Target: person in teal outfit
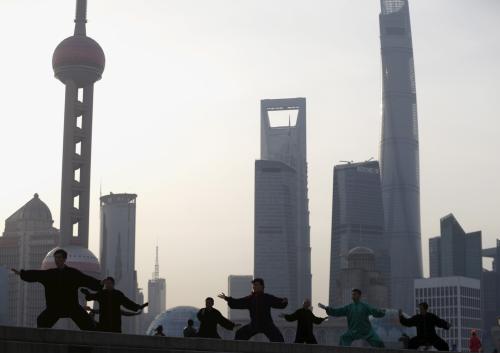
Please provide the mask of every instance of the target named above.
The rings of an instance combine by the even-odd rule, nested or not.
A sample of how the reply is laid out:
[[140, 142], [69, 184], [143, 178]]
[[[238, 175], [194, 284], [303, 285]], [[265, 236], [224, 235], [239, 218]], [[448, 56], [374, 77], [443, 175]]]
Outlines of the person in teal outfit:
[[365, 339], [371, 346], [383, 348], [385, 345], [373, 329], [369, 320], [370, 315], [377, 318], [385, 317], [385, 309], [376, 309], [361, 301], [361, 291], [358, 289], [352, 289], [352, 303], [340, 308], [332, 308], [319, 303], [318, 306], [326, 311], [329, 316], [340, 317], [346, 316], [348, 324], [348, 331], [343, 334], [340, 338], [340, 346], [350, 346], [354, 340]]

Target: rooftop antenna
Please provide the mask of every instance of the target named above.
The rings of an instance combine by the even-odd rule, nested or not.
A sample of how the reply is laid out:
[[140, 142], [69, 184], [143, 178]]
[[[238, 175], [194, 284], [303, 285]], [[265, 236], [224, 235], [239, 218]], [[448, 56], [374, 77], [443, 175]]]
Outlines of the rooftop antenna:
[[159, 278], [159, 268], [158, 251], [158, 245], [156, 245], [156, 253], [155, 268], [153, 275], [153, 280], [158, 280]]
[[86, 25], [87, 21], [86, 17], [87, 7], [87, 0], [77, 0], [76, 9], [75, 21], [75, 26], [74, 35], [77, 35], [86, 36]]

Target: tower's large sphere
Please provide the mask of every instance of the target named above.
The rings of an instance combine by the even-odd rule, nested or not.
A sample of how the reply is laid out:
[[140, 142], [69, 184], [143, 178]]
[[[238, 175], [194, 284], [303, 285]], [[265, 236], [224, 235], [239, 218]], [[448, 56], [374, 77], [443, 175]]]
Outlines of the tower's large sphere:
[[96, 278], [100, 279], [101, 275], [101, 270], [99, 261], [95, 255], [88, 249], [84, 247], [80, 246], [72, 245], [61, 247], [57, 247], [48, 252], [43, 261], [41, 267], [43, 270], [53, 268], [55, 268], [54, 256], [54, 252], [59, 249], [64, 249], [68, 254], [66, 265], [77, 269], [86, 274]]
[[64, 39], [55, 49], [52, 60], [52, 64], [55, 76], [64, 83], [70, 80], [74, 81], [79, 88], [95, 82], [100, 79], [105, 67], [105, 56], [103, 51], [99, 44], [90, 37], [76, 35]]

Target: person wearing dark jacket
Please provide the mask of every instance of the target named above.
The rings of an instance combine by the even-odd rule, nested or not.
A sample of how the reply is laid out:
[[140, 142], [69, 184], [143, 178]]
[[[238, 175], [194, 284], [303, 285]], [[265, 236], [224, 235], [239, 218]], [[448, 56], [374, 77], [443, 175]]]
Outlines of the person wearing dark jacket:
[[399, 317], [400, 323], [404, 326], [411, 327], [415, 326], [417, 331], [417, 335], [409, 340], [408, 345], [408, 349], [413, 349], [417, 350], [420, 346], [434, 346], [439, 351], [449, 351], [449, 347], [447, 343], [437, 335], [435, 328], [436, 327], [442, 328], [448, 330], [451, 326], [450, 324], [436, 315], [428, 312], [428, 304], [424, 302], [419, 304], [419, 309], [420, 313], [410, 318], [404, 317], [401, 310], [399, 310]]
[[312, 313], [311, 306], [311, 301], [307, 298], [303, 303], [303, 307], [297, 310], [292, 314], [282, 314], [281, 316], [286, 320], [290, 322], [297, 321], [297, 327], [295, 341], [294, 343], [298, 343], [317, 344], [317, 342], [313, 332], [313, 324], [321, 324], [326, 318], [317, 317]]
[[288, 304], [287, 298], [279, 298], [264, 292], [264, 281], [260, 278], [256, 278], [252, 281], [253, 291], [249, 296], [237, 299], [227, 296], [223, 293], [219, 294], [219, 298], [226, 300], [230, 308], [235, 309], [245, 309], [249, 310], [251, 322], [237, 330], [235, 337], [236, 340], [248, 340], [255, 335], [262, 332], [271, 342], [284, 342], [284, 339], [280, 331], [275, 325], [272, 319], [271, 312], [271, 308], [280, 309], [284, 309]]
[[213, 308], [214, 304], [214, 298], [208, 297], [205, 301], [206, 307], [199, 310], [197, 314], [197, 317], [200, 322], [200, 326], [198, 332], [198, 337], [207, 338], [212, 338], [221, 339], [217, 331], [217, 324], [228, 330], [233, 330], [236, 324], [229, 320], [224, 317], [217, 309]]
[[45, 270], [22, 270], [10, 269], [24, 281], [29, 282], [39, 282], [44, 286], [46, 303], [46, 309], [37, 317], [37, 327], [42, 328], [52, 328], [60, 318], [71, 318], [81, 330], [91, 330], [95, 329], [95, 323], [79, 303], [78, 298], [78, 288], [83, 287], [98, 290], [101, 285], [101, 281], [86, 275], [74, 268], [66, 266], [67, 253], [64, 249], [59, 249], [54, 252], [54, 257], [56, 268]]
[[91, 293], [85, 289], [80, 290], [85, 294], [86, 300], [91, 301], [97, 301], [99, 304], [99, 321], [97, 327], [99, 331], [121, 333], [121, 319], [122, 313], [121, 306], [132, 311], [137, 311], [141, 310], [149, 304], [147, 303], [141, 305], [137, 304], [128, 298], [120, 291], [114, 288], [115, 280], [111, 277], [107, 277], [104, 281], [104, 288], [96, 293]]

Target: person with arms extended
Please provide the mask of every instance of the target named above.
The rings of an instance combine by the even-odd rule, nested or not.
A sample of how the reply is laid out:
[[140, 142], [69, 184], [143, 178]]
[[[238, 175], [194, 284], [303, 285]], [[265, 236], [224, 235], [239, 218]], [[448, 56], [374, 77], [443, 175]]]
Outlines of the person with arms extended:
[[205, 299], [205, 308], [200, 309], [197, 314], [198, 319], [200, 322], [200, 327], [198, 331], [198, 337], [207, 338], [212, 338], [221, 339], [217, 331], [217, 326], [219, 325], [228, 330], [233, 330], [237, 325], [231, 321], [225, 318], [218, 310], [214, 308], [214, 299], [210, 297]]
[[98, 290], [101, 286], [101, 281], [84, 274], [77, 269], [66, 266], [67, 253], [64, 249], [59, 249], [54, 252], [54, 259], [56, 268], [44, 270], [20, 270], [12, 269], [13, 272], [26, 282], [39, 282], [44, 286], [46, 302], [46, 309], [37, 317], [37, 328], [52, 328], [60, 318], [71, 318], [81, 330], [95, 330], [95, 323], [78, 301], [78, 288], [83, 287], [89, 288], [93, 290]]
[[296, 335], [294, 343], [298, 343], [317, 344], [317, 342], [313, 332], [313, 324], [320, 324], [328, 318], [323, 318], [317, 317], [312, 313], [311, 306], [311, 302], [309, 299], [305, 299], [302, 308], [298, 309], [292, 314], [285, 314], [279, 315], [289, 322], [297, 321], [297, 326]]
[[352, 303], [346, 306], [339, 308], [331, 308], [320, 303], [318, 306], [326, 311], [327, 314], [331, 316], [338, 317], [347, 316], [348, 331], [340, 337], [340, 346], [350, 346], [354, 340], [362, 339], [367, 341], [371, 346], [383, 348], [385, 345], [373, 329], [369, 320], [369, 315], [378, 318], [385, 316], [385, 309], [376, 309], [361, 301], [361, 290], [357, 289], [352, 289]]
[[256, 278], [252, 281], [253, 289], [251, 294], [245, 297], [237, 299], [227, 296], [223, 293], [219, 294], [219, 298], [226, 300], [230, 308], [235, 309], [245, 309], [249, 310], [251, 322], [237, 330], [235, 337], [236, 340], [248, 340], [255, 335], [259, 333], [263, 334], [272, 342], [285, 342], [280, 330], [274, 324], [271, 314], [271, 308], [280, 309], [284, 309], [288, 304], [287, 298], [279, 298], [264, 292], [264, 280], [260, 278]]
[[135, 303], [128, 298], [120, 291], [114, 288], [115, 282], [112, 277], [108, 277], [103, 280], [104, 288], [95, 293], [91, 293], [86, 289], [81, 289], [81, 291], [85, 296], [87, 301], [97, 301], [99, 304], [99, 320], [97, 327], [99, 331], [121, 333], [121, 319], [122, 313], [121, 306], [132, 311], [137, 311], [141, 310], [148, 305], [147, 303], [140, 305]]
[[449, 346], [444, 340], [437, 335], [435, 328], [438, 327], [448, 330], [451, 326], [449, 323], [432, 313], [428, 312], [428, 304], [424, 302], [419, 304], [419, 314], [413, 316], [409, 318], [403, 316], [402, 310], [399, 310], [399, 320], [402, 325], [408, 327], [416, 327], [417, 335], [409, 340], [408, 345], [408, 349], [418, 350], [419, 346], [432, 346], [439, 351], [449, 351]]

